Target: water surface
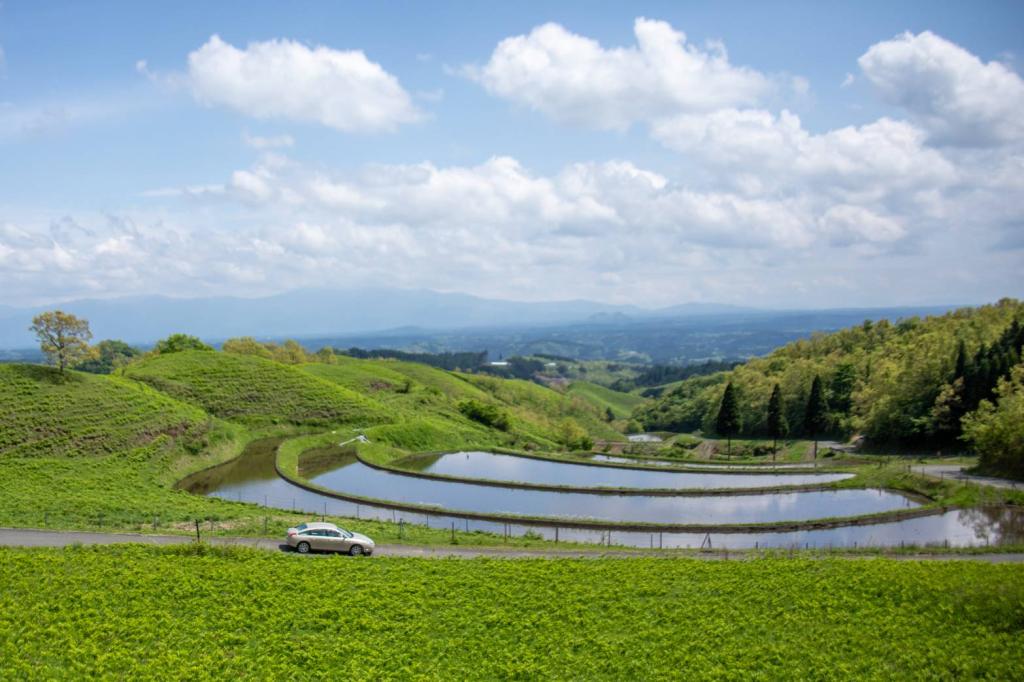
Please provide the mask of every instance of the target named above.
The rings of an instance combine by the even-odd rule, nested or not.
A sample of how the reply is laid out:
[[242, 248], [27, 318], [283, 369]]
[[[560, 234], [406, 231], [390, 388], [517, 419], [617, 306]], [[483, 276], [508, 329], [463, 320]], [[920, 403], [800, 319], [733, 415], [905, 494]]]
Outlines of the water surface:
[[[337, 468], [314, 476], [310, 480], [320, 486], [346, 494], [410, 504], [435, 506], [444, 509], [481, 513], [630, 522], [714, 524], [760, 523], [870, 514], [918, 506], [904, 496], [886, 491], [861, 489], [699, 497], [675, 496], [616, 495], [519, 489], [411, 477], [373, 468], [359, 462], [353, 457], [339, 459]], [[603, 470], [603, 468], [551, 463], [557, 466]], [[550, 462], [511, 457], [516, 460], [546, 464]], [[694, 476], [699, 474], [671, 474], [665, 471], [665, 475]], [[658, 475], [663, 472], [639, 472]]]
[[828, 483], [850, 478], [854, 474], [834, 473], [808, 473], [786, 474], [758, 473], [705, 473], [674, 471], [655, 471], [631, 468], [590, 466], [582, 463], [564, 462], [480, 451], [466, 451], [439, 455], [409, 457], [395, 465], [425, 473], [477, 479], [592, 488], [628, 488], [697, 489], [752, 488]]
[[660, 466], [682, 468], [714, 469], [757, 472], [755, 471], [789, 470], [814, 469], [816, 465], [812, 462], [798, 463], [783, 463], [773, 464], [769, 462], [761, 464], [735, 464], [718, 462], [678, 461], [671, 461], [659, 459], [635, 458], [601, 454], [596, 454], [588, 458], [594, 461], [618, 464], [626, 464], [650, 466]]
[[1024, 543], [1024, 510], [1006, 507], [949, 511], [942, 514], [888, 523], [793, 532], [715, 533], [710, 534], [603, 531], [563, 527], [559, 528], [462, 519], [438, 514], [409, 513], [371, 505], [351, 503], [304, 490], [278, 477], [274, 471], [273, 448], [251, 444], [241, 458], [226, 465], [189, 477], [186, 489], [216, 497], [305, 512], [313, 516], [327, 515], [400, 521], [470, 531], [474, 530], [519, 535], [529, 532], [550, 539], [596, 543], [610, 541], [615, 544], [642, 547], [698, 547], [709, 542], [714, 548], [863, 547], [869, 546], [930, 545], [960, 547]]

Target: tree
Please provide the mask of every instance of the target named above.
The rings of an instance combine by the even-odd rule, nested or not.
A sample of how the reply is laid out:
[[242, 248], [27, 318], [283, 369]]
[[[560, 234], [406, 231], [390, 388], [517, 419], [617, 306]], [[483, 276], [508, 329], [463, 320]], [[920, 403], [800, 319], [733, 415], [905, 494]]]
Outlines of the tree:
[[290, 339], [285, 341], [283, 345], [275, 350], [274, 355], [274, 359], [284, 364], [304, 364], [307, 360], [307, 355], [305, 349], [296, 340]]
[[610, 407], [606, 407], [605, 416], [605, 421], [609, 423], [615, 421], [615, 415]]
[[566, 449], [574, 451], [578, 451], [589, 450], [593, 448], [593, 441], [585, 430], [573, 418], [565, 418], [560, 423], [558, 427], [559, 435], [559, 439]]
[[40, 342], [41, 350], [52, 364], [56, 365], [62, 375], [67, 367], [76, 364], [90, 357], [91, 351], [88, 343], [92, 337], [88, 321], [58, 310], [39, 314], [33, 318], [33, 324], [29, 329], [35, 333]]
[[250, 355], [270, 359], [272, 358], [272, 353], [265, 345], [257, 341], [252, 337], [237, 337], [226, 340], [222, 345], [222, 350], [227, 353], [243, 355]]
[[998, 401], [994, 404], [986, 399], [981, 402], [977, 411], [965, 416], [962, 421], [964, 434], [963, 439], [970, 443], [979, 454], [981, 467], [995, 472], [1011, 474], [1017, 477], [1024, 476], [1024, 365], [1017, 365], [1012, 371], [1009, 379], [1000, 379], [996, 393]]
[[965, 342], [961, 339], [958, 344], [957, 352], [954, 369], [953, 379], [954, 381], [965, 376], [967, 364], [967, 354]]
[[814, 458], [817, 459], [818, 443], [818, 436], [828, 428], [827, 405], [823, 391], [820, 375], [815, 375], [811, 387], [805, 412], [805, 428], [814, 441]]
[[110, 374], [115, 370], [126, 365], [134, 358], [142, 354], [139, 350], [120, 340], [104, 340], [95, 345], [93, 356], [75, 366], [77, 370], [98, 374]]
[[154, 349], [157, 354], [165, 354], [185, 351], [189, 350], [212, 351], [212, 347], [204, 343], [198, 338], [194, 336], [179, 333], [171, 335], [165, 339], [157, 342]]
[[773, 389], [768, 405], [767, 424], [769, 435], [773, 438], [772, 459], [775, 461], [777, 449], [777, 440], [785, 436], [788, 432], [788, 425], [783, 410], [780, 386], [777, 382]]
[[722, 397], [716, 422], [716, 430], [719, 435], [723, 435], [727, 437], [727, 454], [731, 456], [731, 438], [740, 430], [740, 420], [737, 402], [732, 382], [728, 382]]
[[852, 395], [856, 380], [856, 368], [851, 362], [842, 362], [837, 366], [830, 385], [831, 401], [831, 408], [842, 415], [848, 413], [852, 405]]

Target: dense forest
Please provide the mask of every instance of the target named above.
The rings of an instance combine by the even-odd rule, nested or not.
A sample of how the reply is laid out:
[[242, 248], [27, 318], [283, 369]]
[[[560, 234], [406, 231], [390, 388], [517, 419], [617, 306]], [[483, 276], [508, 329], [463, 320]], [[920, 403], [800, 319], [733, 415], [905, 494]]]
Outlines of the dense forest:
[[629, 392], [640, 387], [655, 387], [655, 391], [644, 391], [643, 396], [648, 397], [658, 397], [663, 392], [659, 390], [662, 385], [704, 375], [730, 370], [742, 362], [734, 360], [709, 360], [703, 363], [684, 365], [653, 365], [646, 368], [638, 374], [635, 378], [618, 380], [610, 386], [614, 391]]
[[[726, 386], [732, 385], [738, 413], [740, 436], [771, 436], [773, 429], [769, 419], [773, 389], [778, 385], [782, 422], [792, 435], [811, 435], [814, 430], [807, 422], [813, 385], [818, 382], [820, 395], [814, 397], [824, 414], [821, 432], [838, 436], [861, 434], [872, 444], [927, 449], [963, 449], [963, 424], [975, 424], [980, 418], [1012, 420], [1000, 403], [1012, 404], [1020, 380], [1011, 373], [1020, 362], [1024, 335], [1024, 303], [1005, 298], [996, 304], [959, 310], [940, 316], [865, 323], [833, 333], [793, 342], [761, 358], [754, 359], [727, 372], [691, 378], [659, 400], [638, 409], [635, 417], [648, 430], [715, 432]], [[994, 462], [1009, 446], [1003, 446], [988, 453], [988, 462]]]

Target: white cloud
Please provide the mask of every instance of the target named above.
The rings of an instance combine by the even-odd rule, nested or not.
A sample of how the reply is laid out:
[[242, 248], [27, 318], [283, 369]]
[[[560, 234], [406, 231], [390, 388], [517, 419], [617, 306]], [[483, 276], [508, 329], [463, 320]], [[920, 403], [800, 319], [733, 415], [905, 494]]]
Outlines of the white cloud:
[[664, 22], [638, 18], [634, 26], [637, 43], [635, 47], [605, 48], [592, 39], [572, 33], [558, 24], [550, 23], [534, 28], [529, 34], [502, 39], [485, 65], [467, 69], [466, 73], [493, 94], [523, 104], [559, 120], [606, 129], [623, 129], [637, 121], [647, 121], [679, 113], [712, 111], [716, 108], [752, 104], [772, 89], [769, 79], [755, 70], [730, 64], [724, 45], [712, 42], [704, 49], [687, 43], [685, 35]]
[[256, 118], [280, 118], [305, 122], [314, 122], [346, 132], [392, 131], [401, 124], [418, 120], [421, 115], [397, 79], [359, 50], [342, 51], [320, 46], [311, 48], [295, 41], [277, 40], [250, 43], [243, 51], [214, 35], [201, 47], [188, 56], [188, 79], [193, 93], [198, 100], [209, 105], [227, 107]]
[[140, 193], [142, 197], [149, 198], [194, 197], [202, 197], [214, 195], [222, 195], [225, 191], [225, 186], [221, 184], [209, 184], [207, 185], [198, 185], [182, 187], [163, 187], [144, 191]]
[[856, 78], [852, 73], [847, 72], [843, 80], [839, 87], [846, 88], [850, 86], [855, 82]]
[[905, 33], [893, 39], [875, 44], [857, 60], [865, 75], [887, 101], [904, 108], [932, 134], [936, 142], [956, 145], [977, 146], [1020, 141], [1024, 138], [1024, 82], [1017, 74], [998, 62], [984, 62], [961, 47], [926, 30], [916, 35]]
[[265, 200], [270, 198], [274, 193], [270, 186], [265, 179], [258, 174], [245, 170], [238, 170], [233, 173], [230, 181], [229, 186], [243, 197], [259, 200]]
[[247, 132], [243, 132], [242, 136], [242, 140], [245, 145], [254, 149], [261, 150], [280, 148], [289, 148], [294, 146], [294, 138], [290, 135], [286, 134], [275, 136], [257, 136], [251, 135]]
[[811, 185], [815, 190], [870, 196], [920, 187], [943, 187], [955, 181], [956, 169], [940, 152], [926, 147], [924, 133], [908, 123], [884, 118], [863, 126], [851, 126], [816, 135], [805, 130], [796, 115], [784, 110], [777, 116], [763, 110], [724, 109], [707, 115], [679, 117], [662, 121], [653, 126], [652, 135], [668, 147], [687, 153], [695, 153], [725, 173], [746, 173], [758, 178], [755, 192], [780, 186]]
[[865, 207], [845, 205], [832, 206], [822, 217], [821, 222], [824, 231], [838, 243], [847, 244], [861, 240], [872, 242], [892, 242], [906, 236], [906, 231], [896, 218], [878, 215]]

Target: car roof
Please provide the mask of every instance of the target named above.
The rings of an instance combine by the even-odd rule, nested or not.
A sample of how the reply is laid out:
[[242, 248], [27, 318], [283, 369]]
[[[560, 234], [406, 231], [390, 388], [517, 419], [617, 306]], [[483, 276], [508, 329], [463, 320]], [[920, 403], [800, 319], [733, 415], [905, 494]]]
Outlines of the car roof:
[[338, 528], [335, 524], [327, 522], [308, 522], [304, 525], [306, 529], [330, 529], [337, 530]]

